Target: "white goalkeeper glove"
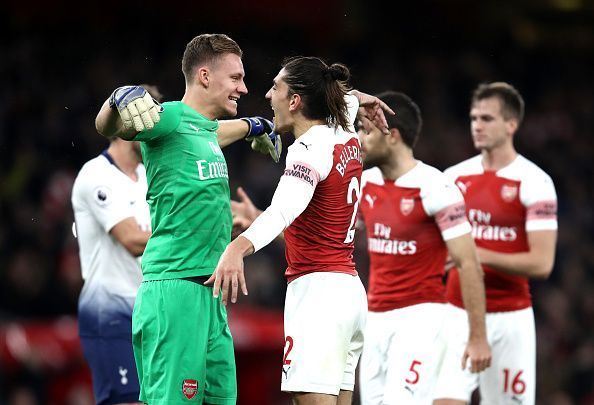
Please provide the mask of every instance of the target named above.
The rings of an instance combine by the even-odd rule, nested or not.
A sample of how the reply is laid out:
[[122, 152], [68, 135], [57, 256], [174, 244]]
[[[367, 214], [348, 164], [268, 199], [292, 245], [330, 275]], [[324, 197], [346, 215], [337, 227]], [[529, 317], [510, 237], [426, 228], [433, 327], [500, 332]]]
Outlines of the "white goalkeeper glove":
[[153, 128], [160, 120], [159, 112], [163, 110], [162, 106], [155, 100], [151, 96], [142, 86], [124, 86], [116, 89], [109, 98], [109, 106], [112, 108], [117, 108], [123, 123], [125, 129], [133, 129], [139, 132]]

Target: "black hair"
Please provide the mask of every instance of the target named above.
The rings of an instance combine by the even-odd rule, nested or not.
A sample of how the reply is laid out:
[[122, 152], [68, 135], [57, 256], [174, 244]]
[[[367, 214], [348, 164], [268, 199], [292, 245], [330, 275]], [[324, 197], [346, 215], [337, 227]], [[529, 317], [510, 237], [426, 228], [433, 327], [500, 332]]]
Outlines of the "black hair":
[[336, 128], [340, 127], [349, 131], [350, 124], [348, 117], [348, 107], [345, 100], [345, 96], [350, 89], [348, 82], [350, 78], [350, 71], [344, 64], [336, 63], [329, 66], [321, 59], [316, 57], [305, 57], [300, 56], [287, 59], [282, 63], [285, 73], [283, 80], [287, 83], [289, 90], [289, 95], [298, 94], [303, 101], [303, 114], [306, 118], [324, 120], [331, 126]]
[[422, 126], [422, 118], [420, 109], [416, 103], [408, 96], [401, 92], [391, 91], [387, 91], [376, 95], [379, 98], [389, 106], [392, 110], [396, 112], [396, 115], [386, 114], [386, 119], [388, 124], [388, 128], [395, 128], [399, 130], [403, 142], [412, 149], [415, 145], [418, 139]]

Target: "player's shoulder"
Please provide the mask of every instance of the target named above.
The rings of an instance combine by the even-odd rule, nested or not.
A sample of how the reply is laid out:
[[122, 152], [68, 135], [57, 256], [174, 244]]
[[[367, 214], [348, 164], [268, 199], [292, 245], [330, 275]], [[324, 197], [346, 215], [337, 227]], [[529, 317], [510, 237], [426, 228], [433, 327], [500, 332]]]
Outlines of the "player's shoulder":
[[426, 189], [427, 188], [433, 188], [442, 186], [448, 182], [447, 177], [440, 170], [421, 161], [417, 161], [417, 164], [408, 172], [396, 180], [396, 185], [401, 187]]
[[76, 205], [78, 201], [85, 200], [86, 196], [102, 182], [112, 177], [109, 172], [111, 164], [104, 156], [100, 155], [86, 162], [79, 171], [74, 181], [71, 196], [72, 203]]
[[454, 183], [454, 181], [438, 169], [422, 162], [419, 160], [414, 169], [409, 172], [399, 180], [404, 180], [399, 183], [397, 180], [397, 185], [404, 187], [419, 189], [419, 193], [421, 198], [427, 206], [436, 209], [441, 209], [446, 205], [463, 199], [462, 195]]
[[338, 144], [346, 144], [353, 138], [357, 140], [357, 146], [358, 144], [358, 138], [356, 134], [341, 130], [336, 131], [335, 129], [325, 125], [315, 125], [297, 139], [295, 141], [287, 150], [293, 154], [300, 154], [305, 153], [312, 155], [331, 156], [335, 146]]
[[417, 176], [421, 176], [425, 178], [441, 179], [445, 179], [444, 173], [440, 170], [436, 168], [421, 161], [417, 161], [417, 165], [415, 167], [412, 172]]
[[93, 181], [96, 179], [100, 179], [107, 174], [106, 173], [110, 171], [112, 164], [102, 155], [100, 155], [86, 162], [81, 168], [78, 173], [76, 177], [75, 182], [84, 182]]
[[72, 195], [86, 195], [91, 191], [101, 186], [105, 187], [116, 188], [126, 187], [126, 185], [123, 181], [124, 177], [118, 174], [119, 170], [103, 155], [99, 155], [85, 163], [77, 175], [73, 185]]
[[367, 184], [384, 185], [385, 182], [381, 170], [377, 167], [373, 167], [368, 169], [367, 169], [362, 172], [361, 181], [361, 188], [365, 187]]
[[451, 166], [444, 170], [444, 174], [449, 178], [454, 179], [461, 176], [474, 175], [485, 173], [482, 164], [482, 155], [477, 155], [470, 158], [462, 161], [456, 164]]
[[551, 177], [541, 168], [536, 164], [522, 155], [518, 155], [516, 159], [509, 165], [498, 171], [498, 175], [516, 180], [524, 182], [529, 181], [539, 181], [552, 182]]
[[168, 102], [163, 102], [161, 105], [163, 109], [163, 111], [172, 111], [170, 112], [177, 111], [181, 111], [183, 110], [185, 105], [183, 102], [179, 101], [166, 101]]
[[177, 127], [177, 124], [181, 123], [184, 117], [191, 116], [198, 113], [187, 105], [180, 101], [169, 101], [162, 104], [162, 110], [160, 113], [161, 117], [161, 121], [167, 127]]

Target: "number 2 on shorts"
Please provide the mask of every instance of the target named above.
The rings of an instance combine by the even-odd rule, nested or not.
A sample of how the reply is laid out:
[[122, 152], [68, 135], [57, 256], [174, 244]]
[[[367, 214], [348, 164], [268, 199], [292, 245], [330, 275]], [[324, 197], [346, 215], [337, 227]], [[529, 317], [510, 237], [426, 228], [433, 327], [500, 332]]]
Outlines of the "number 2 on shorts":
[[283, 365], [290, 365], [291, 361], [288, 357], [293, 347], [293, 339], [291, 336], [287, 336], [285, 342], [285, 352], [283, 358]]

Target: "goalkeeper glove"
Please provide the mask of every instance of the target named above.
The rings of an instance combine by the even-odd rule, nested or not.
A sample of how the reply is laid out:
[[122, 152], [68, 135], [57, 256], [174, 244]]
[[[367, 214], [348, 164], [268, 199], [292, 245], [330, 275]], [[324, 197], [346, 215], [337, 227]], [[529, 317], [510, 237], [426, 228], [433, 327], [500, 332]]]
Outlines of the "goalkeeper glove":
[[152, 129], [160, 120], [159, 112], [163, 111], [161, 105], [155, 100], [151, 96], [142, 86], [122, 86], [113, 91], [109, 99], [109, 104], [110, 108], [117, 108], [123, 123], [125, 129], [133, 129], [140, 132], [146, 129]]
[[282, 143], [280, 135], [274, 132], [274, 126], [271, 121], [262, 117], [250, 117], [241, 119], [248, 123], [249, 129], [245, 139], [247, 141], [251, 141], [251, 148], [254, 150], [264, 154], [270, 154], [273, 160], [278, 163], [282, 150]]

